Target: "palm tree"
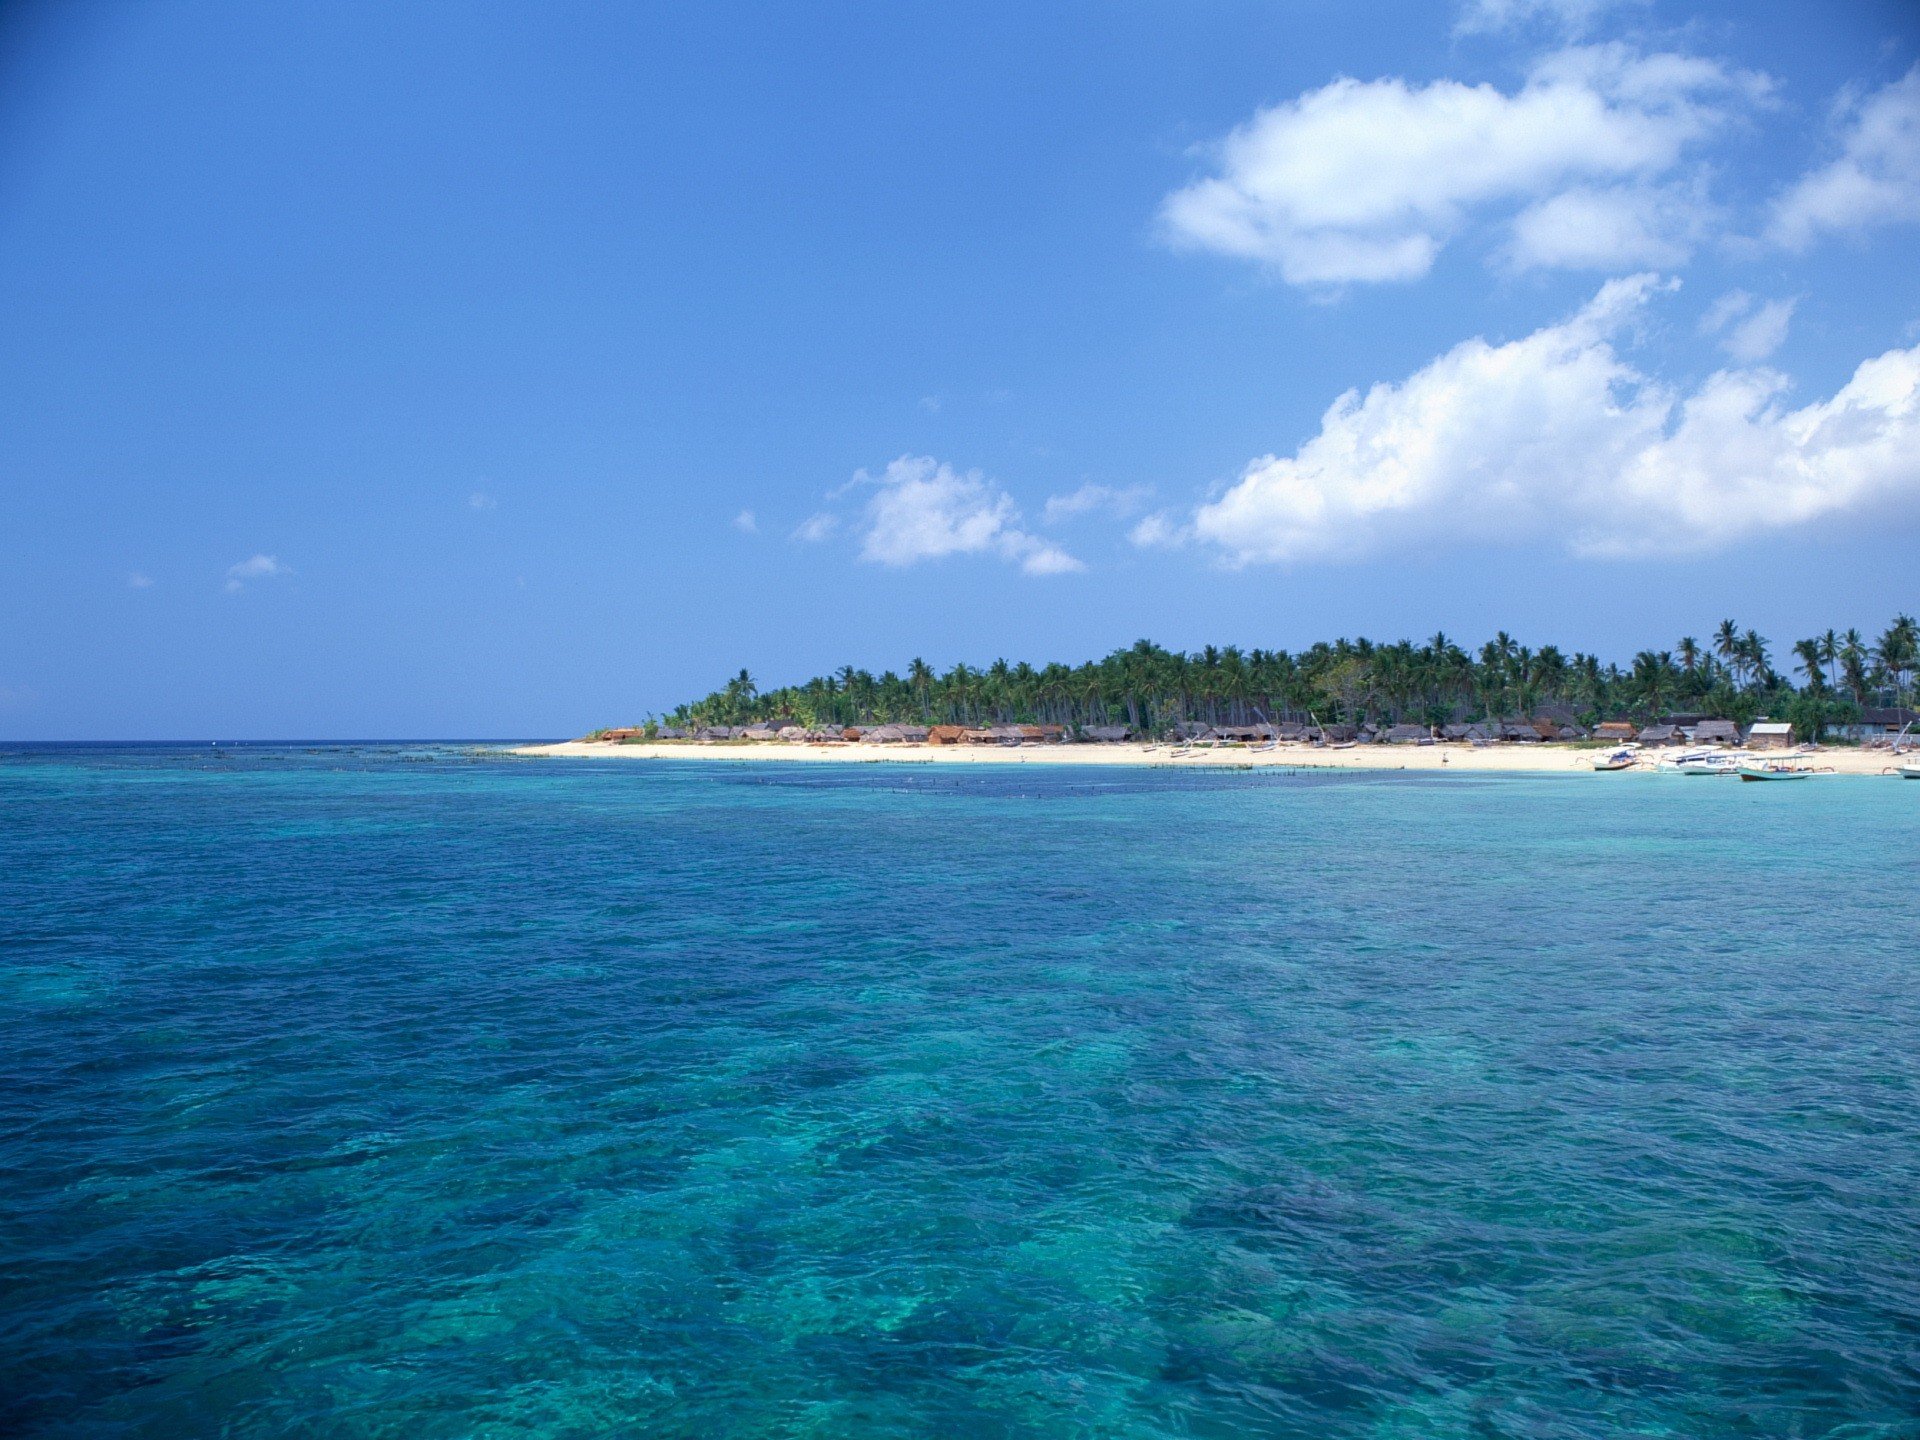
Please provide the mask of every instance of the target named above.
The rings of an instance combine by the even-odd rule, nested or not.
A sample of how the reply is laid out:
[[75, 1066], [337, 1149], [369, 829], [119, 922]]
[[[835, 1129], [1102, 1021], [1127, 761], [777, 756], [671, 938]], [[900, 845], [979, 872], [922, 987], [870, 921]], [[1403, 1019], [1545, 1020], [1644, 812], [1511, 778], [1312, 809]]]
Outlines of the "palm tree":
[[1820, 692], [1827, 688], [1827, 677], [1822, 668], [1824, 657], [1822, 637], [1813, 637], [1795, 642], [1792, 648], [1800, 660], [1800, 668], [1807, 677], [1809, 691]]
[[1713, 647], [1716, 654], [1734, 673], [1736, 685], [1740, 678], [1740, 664], [1742, 652], [1741, 637], [1735, 622], [1730, 619], [1724, 619], [1717, 628], [1713, 640]]

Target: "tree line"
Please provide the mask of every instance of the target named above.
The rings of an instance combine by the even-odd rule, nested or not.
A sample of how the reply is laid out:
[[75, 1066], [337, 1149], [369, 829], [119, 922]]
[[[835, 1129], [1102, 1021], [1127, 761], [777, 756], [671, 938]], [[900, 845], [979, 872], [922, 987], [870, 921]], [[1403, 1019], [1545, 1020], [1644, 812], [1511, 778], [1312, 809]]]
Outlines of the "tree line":
[[1767, 639], [1726, 619], [1706, 642], [1688, 635], [1670, 650], [1642, 650], [1625, 667], [1551, 645], [1527, 647], [1503, 631], [1471, 653], [1442, 632], [1422, 643], [1337, 639], [1297, 651], [1211, 646], [1186, 654], [1145, 640], [1080, 665], [996, 661], [980, 668], [960, 663], [942, 673], [917, 657], [900, 672], [873, 673], [853, 666], [797, 684], [762, 689], [746, 670], [709, 695], [680, 706], [654, 723], [691, 727], [777, 721], [813, 726], [887, 723], [962, 724], [1052, 723], [1071, 727], [1124, 723], [1146, 733], [1163, 733], [1182, 722], [1236, 725], [1293, 720], [1443, 724], [1532, 715], [1544, 704], [1564, 707], [1583, 723], [1685, 712], [1748, 723], [1761, 714], [1791, 720], [1805, 737], [1854, 718], [1868, 705], [1914, 704], [1920, 663], [1920, 625], [1902, 613], [1872, 642], [1851, 628], [1797, 640], [1778, 660]]

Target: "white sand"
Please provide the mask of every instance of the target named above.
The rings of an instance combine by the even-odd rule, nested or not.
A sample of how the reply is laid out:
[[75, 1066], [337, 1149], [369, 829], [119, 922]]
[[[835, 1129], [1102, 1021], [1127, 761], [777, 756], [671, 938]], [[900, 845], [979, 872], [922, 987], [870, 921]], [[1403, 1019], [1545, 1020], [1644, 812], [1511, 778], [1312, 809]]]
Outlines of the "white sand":
[[[667, 742], [614, 744], [572, 741], [517, 748], [514, 754], [645, 760], [690, 760], [735, 762], [945, 764], [1125, 765], [1170, 767], [1289, 768], [1319, 767], [1374, 770], [1427, 770], [1466, 773], [1507, 772], [1561, 773], [1589, 771], [1609, 750], [1556, 744], [1499, 744], [1482, 748], [1464, 744], [1366, 745], [1340, 750], [1293, 743], [1268, 750], [1228, 746], [1175, 750], [1169, 745], [1124, 744], [944, 746], [851, 743], [811, 745], [780, 742]], [[1888, 751], [1842, 748], [1768, 756], [1794, 765], [1855, 775], [1879, 775], [1897, 762]], [[1634, 769], [1614, 774], [1653, 773], [1659, 752], [1641, 752], [1645, 757]]]

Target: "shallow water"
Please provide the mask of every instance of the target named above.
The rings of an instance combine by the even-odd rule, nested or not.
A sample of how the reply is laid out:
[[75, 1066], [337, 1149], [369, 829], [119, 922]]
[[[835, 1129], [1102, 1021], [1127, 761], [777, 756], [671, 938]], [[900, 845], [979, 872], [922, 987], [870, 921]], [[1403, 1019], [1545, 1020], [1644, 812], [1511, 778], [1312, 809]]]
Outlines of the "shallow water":
[[510, 760], [439, 747], [40, 749], [0, 753], [0, 1432], [37, 1436], [750, 1436], [1883, 1437], [1920, 1431], [1920, 785], [1847, 779], [1787, 788], [1651, 778], [1214, 774]]

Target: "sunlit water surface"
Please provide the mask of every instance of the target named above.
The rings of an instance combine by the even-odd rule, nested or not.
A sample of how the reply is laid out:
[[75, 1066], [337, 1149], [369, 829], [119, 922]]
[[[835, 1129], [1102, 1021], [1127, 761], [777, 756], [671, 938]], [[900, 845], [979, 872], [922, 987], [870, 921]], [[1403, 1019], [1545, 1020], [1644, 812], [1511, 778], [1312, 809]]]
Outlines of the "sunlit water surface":
[[509, 760], [447, 747], [37, 750], [0, 754], [0, 1434], [96, 1437], [918, 1436], [1893, 1437], [1920, 1432], [1920, 785], [1844, 779], [1788, 787], [1639, 777], [1313, 776]]

